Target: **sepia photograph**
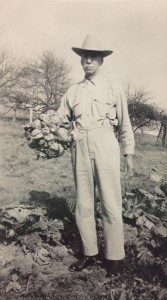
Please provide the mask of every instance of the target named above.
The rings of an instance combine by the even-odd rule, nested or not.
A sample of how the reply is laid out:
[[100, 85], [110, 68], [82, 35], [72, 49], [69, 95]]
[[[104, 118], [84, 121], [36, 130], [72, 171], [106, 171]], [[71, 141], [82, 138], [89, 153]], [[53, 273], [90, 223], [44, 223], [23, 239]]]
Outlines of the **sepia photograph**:
[[0, 0], [0, 206], [0, 300], [167, 300], [167, 2], [162, 0], [6, 0]]

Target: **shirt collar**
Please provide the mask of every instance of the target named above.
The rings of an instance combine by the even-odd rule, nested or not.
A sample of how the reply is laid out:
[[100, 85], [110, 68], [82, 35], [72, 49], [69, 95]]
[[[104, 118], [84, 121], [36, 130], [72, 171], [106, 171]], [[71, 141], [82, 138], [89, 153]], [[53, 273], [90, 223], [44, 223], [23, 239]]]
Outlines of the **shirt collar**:
[[102, 81], [102, 75], [100, 72], [90, 80], [85, 77], [83, 81], [83, 83], [84, 85], [82, 86], [86, 86], [86, 84], [91, 83], [96, 86], [96, 85], [100, 84], [98, 83]]

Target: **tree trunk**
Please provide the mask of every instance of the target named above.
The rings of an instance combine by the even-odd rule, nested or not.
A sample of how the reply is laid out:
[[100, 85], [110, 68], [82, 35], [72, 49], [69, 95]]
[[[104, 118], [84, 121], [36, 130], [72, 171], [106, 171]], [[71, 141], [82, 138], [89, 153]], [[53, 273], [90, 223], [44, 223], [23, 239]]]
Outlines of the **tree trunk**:
[[166, 142], [167, 128], [167, 122], [164, 122], [163, 127], [162, 141], [162, 147], [165, 147], [166, 146]]
[[30, 107], [30, 111], [29, 122], [32, 123], [33, 117], [33, 109], [34, 108]]
[[162, 133], [163, 129], [162, 121], [160, 127], [159, 132], [157, 138], [156, 144], [158, 145], [159, 139], [161, 139], [161, 138]]
[[16, 121], [16, 109], [14, 109], [13, 112], [13, 123], [17, 122]]
[[26, 109], [23, 110], [24, 117], [22, 118], [24, 118], [23, 123], [25, 126], [26, 122]]

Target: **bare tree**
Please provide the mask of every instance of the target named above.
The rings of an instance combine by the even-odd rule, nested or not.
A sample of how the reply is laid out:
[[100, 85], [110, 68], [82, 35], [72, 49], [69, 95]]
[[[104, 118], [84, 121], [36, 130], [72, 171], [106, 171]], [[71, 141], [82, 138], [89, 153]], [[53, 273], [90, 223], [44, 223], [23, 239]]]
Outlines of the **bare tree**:
[[149, 103], [150, 97], [149, 98], [149, 93], [143, 88], [133, 88], [129, 85], [128, 84], [126, 91], [128, 102], [128, 107], [131, 121], [133, 129], [134, 132], [145, 127], [148, 127], [158, 120], [158, 113], [157, 109], [153, 103]]
[[0, 54], [0, 94], [1, 102], [5, 97], [6, 93], [6, 89], [13, 87], [13, 86], [15, 82], [15, 78], [14, 73], [15, 69], [13, 65], [9, 59], [7, 52], [3, 50]]
[[159, 119], [160, 125], [158, 134], [157, 139], [157, 144], [158, 144], [160, 139], [162, 147], [167, 147], [167, 112], [163, 110], [163, 112], [162, 110], [159, 114]]
[[46, 110], [49, 107], [53, 107], [56, 109], [58, 108], [60, 100], [67, 89], [69, 87], [70, 81], [69, 77], [70, 69], [69, 65], [62, 59], [57, 57], [51, 51], [47, 51], [40, 55], [37, 60], [32, 63], [29, 63], [26, 68], [27, 76], [26, 82], [23, 83], [26, 89], [28, 97], [31, 99], [31, 105], [34, 107], [38, 105], [42, 105]]
[[7, 51], [3, 50], [0, 54], [0, 102], [6, 109], [5, 114], [12, 110], [13, 112], [13, 121], [15, 121], [16, 117], [16, 113], [17, 109], [21, 107], [23, 101], [24, 102], [25, 100], [25, 96], [22, 92], [20, 86], [21, 88], [21, 81], [24, 76], [25, 76], [24, 71], [16, 59], [13, 59], [9, 57]]
[[52, 107], [56, 110], [59, 106], [59, 102], [62, 96], [66, 91], [69, 86], [70, 82], [69, 74], [70, 72], [70, 68], [68, 64], [61, 58], [55, 57], [52, 51], [46, 51], [33, 62], [19, 61], [19, 62], [15, 59], [9, 57], [6, 51], [2, 51], [0, 54], [0, 102], [6, 109], [6, 113], [12, 110], [14, 114], [13, 115], [13, 122], [16, 118], [16, 113], [18, 109], [27, 110], [27, 107], [30, 111], [31, 118], [32, 120], [32, 112], [33, 108], [37, 107], [41, 107], [45, 110]]

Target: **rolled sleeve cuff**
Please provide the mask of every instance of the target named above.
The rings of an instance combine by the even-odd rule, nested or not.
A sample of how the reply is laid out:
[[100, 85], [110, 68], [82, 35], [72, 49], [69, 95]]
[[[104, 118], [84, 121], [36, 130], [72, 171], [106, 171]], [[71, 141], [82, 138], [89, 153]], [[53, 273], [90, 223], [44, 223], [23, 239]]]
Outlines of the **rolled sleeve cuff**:
[[125, 147], [124, 148], [124, 155], [125, 155], [129, 154], [134, 155], [135, 151], [134, 150], [134, 146], [127, 146]]

